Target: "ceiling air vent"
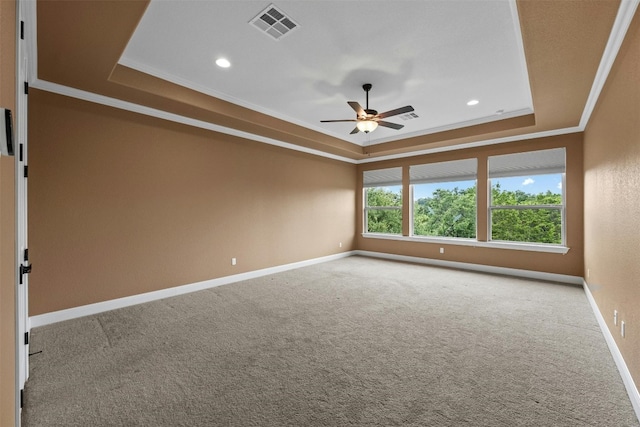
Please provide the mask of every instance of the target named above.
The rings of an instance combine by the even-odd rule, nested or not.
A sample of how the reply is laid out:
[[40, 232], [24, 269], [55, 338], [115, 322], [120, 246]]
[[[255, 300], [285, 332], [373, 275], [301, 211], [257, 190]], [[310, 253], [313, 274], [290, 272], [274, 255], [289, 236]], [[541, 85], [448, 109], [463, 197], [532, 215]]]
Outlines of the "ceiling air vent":
[[419, 117], [416, 113], [412, 112], [405, 114], [400, 116], [401, 119], [405, 121], [417, 118]]
[[274, 39], [279, 40], [300, 26], [274, 5], [272, 3], [249, 22], [251, 24], [262, 32], [268, 35]]

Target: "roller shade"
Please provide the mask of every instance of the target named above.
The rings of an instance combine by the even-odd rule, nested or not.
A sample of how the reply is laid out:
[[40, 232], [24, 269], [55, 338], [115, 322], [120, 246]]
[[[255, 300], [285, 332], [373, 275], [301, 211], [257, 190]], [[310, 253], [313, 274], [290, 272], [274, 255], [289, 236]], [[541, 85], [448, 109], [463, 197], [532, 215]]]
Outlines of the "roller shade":
[[513, 177], [517, 176], [565, 173], [565, 148], [557, 148], [555, 149], [541, 150], [528, 152], [494, 156], [490, 156], [488, 160], [488, 178]]
[[402, 185], [402, 168], [399, 167], [383, 169], [376, 170], [364, 171], [363, 182], [363, 187], [378, 187], [389, 186]]
[[467, 159], [410, 166], [410, 180], [411, 184], [418, 184], [444, 182], [475, 180], [477, 176], [477, 159]]

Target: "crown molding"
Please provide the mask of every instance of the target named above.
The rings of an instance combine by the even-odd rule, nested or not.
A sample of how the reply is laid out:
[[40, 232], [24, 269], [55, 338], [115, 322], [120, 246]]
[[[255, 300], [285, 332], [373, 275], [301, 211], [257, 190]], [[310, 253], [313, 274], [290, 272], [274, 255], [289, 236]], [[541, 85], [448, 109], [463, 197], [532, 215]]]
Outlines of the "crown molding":
[[580, 121], [579, 126], [583, 131], [586, 127], [610, 72], [637, 8], [640, 0], [622, 0], [606, 46], [589, 95]]
[[352, 164], [360, 164], [411, 157], [422, 155], [455, 150], [573, 133], [584, 132], [625, 37], [640, 0], [622, 0], [615, 20], [580, 121], [577, 126], [509, 137], [490, 139], [398, 154], [356, 160], [284, 142], [190, 118], [144, 106], [41, 80], [37, 76], [37, 10], [35, 1], [27, 1], [25, 21], [28, 41], [30, 47], [28, 66], [31, 86], [38, 89], [133, 112], [243, 138]]
[[199, 120], [121, 100], [41, 80], [36, 80], [30, 84], [31, 87], [45, 91], [111, 107], [158, 118], [195, 127], [213, 131], [242, 138], [318, 156], [349, 163], [356, 164], [356, 160], [293, 144], [269, 138]]

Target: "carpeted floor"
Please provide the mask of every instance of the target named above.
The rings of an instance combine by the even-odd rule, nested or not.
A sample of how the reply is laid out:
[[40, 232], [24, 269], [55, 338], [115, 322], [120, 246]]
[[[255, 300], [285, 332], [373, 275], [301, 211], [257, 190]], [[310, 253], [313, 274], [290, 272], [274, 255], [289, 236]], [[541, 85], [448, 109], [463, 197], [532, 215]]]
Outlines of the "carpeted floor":
[[31, 342], [31, 375], [25, 390], [24, 426], [168, 426], [564, 426], [635, 427], [639, 425], [619, 375], [582, 289], [577, 287], [357, 257], [353, 257], [34, 329]]

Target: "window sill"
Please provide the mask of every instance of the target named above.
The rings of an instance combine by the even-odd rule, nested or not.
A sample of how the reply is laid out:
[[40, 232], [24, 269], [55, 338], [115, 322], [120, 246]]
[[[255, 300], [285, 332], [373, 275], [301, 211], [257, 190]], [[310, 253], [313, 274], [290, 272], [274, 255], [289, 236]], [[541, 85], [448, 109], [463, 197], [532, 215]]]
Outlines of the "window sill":
[[437, 244], [468, 246], [483, 248], [488, 248], [514, 250], [537, 252], [565, 254], [571, 249], [569, 247], [557, 245], [526, 243], [496, 241], [484, 242], [473, 239], [457, 238], [422, 237], [414, 236], [406, 236], [390, 234], [374, 233], [362, 233], [362, 237], [367, 238], [382, 239], [400, 241], [419, 242]]

